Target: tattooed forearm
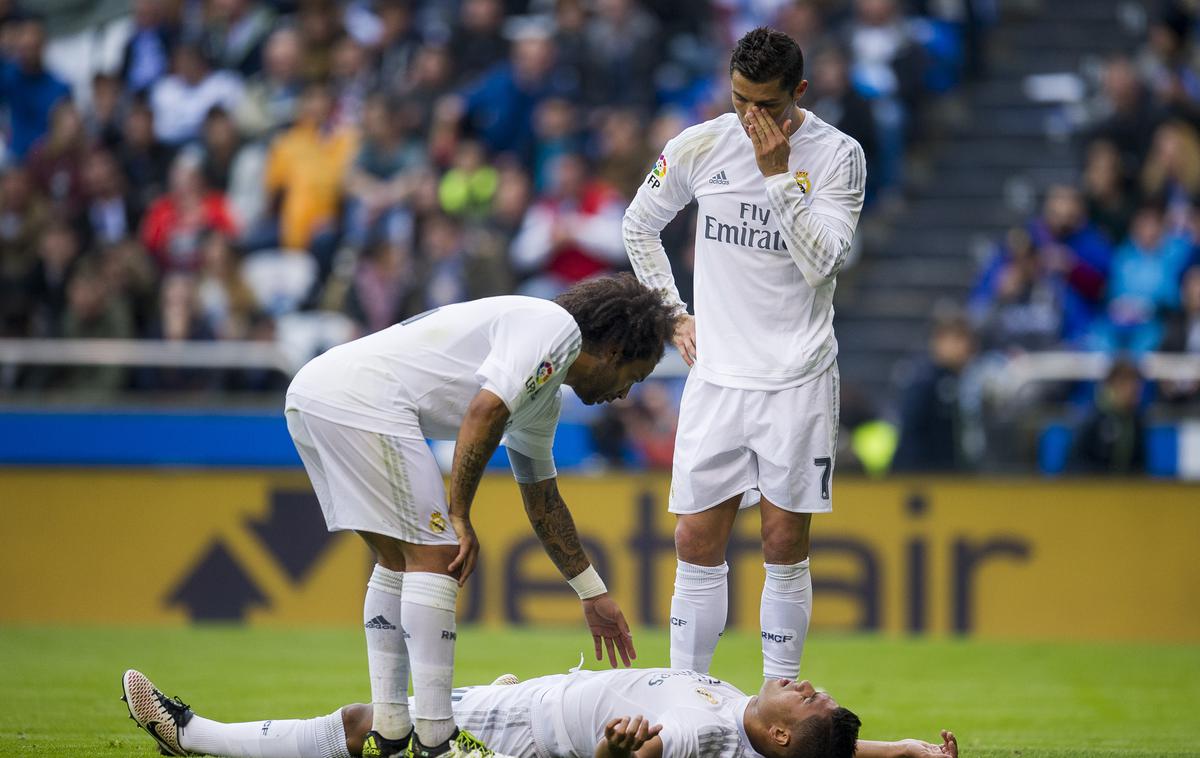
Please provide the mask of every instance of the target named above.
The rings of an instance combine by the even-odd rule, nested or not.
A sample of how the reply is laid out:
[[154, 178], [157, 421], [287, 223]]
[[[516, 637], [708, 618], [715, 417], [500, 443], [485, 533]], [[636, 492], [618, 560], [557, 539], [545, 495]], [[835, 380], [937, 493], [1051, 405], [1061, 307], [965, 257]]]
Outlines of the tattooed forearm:
[[571, 515], [558, 491], [555, 478], [540, 482], [521, 486], [527, 514], [536, 534], [548, 555], [566, 579], [575, 577], [587, 568], [590, 562], [581, 544]]
[[507, 410], [500, 400], [489, 393], [481, 393], [468, 408], [456, 444], [450, 477], [449, 507], [451, 515], [468, 515], [486, 465], [498, 447], [508, 416]]

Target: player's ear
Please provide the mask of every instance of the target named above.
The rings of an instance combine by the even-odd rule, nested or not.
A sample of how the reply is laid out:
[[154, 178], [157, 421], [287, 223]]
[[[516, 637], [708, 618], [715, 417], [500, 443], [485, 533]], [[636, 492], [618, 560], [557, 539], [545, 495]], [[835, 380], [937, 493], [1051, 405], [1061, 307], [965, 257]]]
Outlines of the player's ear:
[[793, 91], [793, 95], [792, 97], [793, 101], [799, 101], [807, 90], [809, 84], [808, 80], [802, 80]]
[[784, 727], [777, 725], [773, 725], [768, 730], [768, 736], [773, 743], [780, 747], [786, 747], [790, 744], [791, 738], [790, 730]]

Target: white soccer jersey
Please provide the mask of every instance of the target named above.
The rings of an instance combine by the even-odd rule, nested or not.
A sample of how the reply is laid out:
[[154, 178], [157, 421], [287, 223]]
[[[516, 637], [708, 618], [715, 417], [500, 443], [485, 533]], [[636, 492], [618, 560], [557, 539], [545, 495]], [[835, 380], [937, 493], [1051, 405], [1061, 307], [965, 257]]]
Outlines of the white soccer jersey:
[[552, 301], [520, 296], [504, 296], [445, 306], [330, 350], [306, 364], [295, 377], [287, 392], [287, 406], [346, 426], [397, 436], [455, 440], [469, 404], [482, 387], [501, 397], [511, 413], [504, 440], [508, 447], [537, 460], [549, 461], [561, 405], [559, 390], [568, 369], [580, 354], [582, 336], [571, 314]]
[[495, 751], [524, 758], [591, 758], [608, 722], [619, 717], [640, 715], [662, 725], [663, 758], [752, 758], [760, 755], [750, 746], [742, 721], [750, 697], [728, 683], [700, 673], [662, 668], [590, 671], [536, 678], [516, 685], [477, 687], [455, 691], [454, 715], [456, 723], [475, 734]]
[[764, 179], [756, 163], [753, 144], [734, 113], [689, 128], [670, 141], [625, 214], [624, 233], [626, 248], [637, 277], [648, 286], [668, 291], [680, 311], [684, 309], [658, 234], [693, 197], [699, 208], [695, 245], [696, 376], [731, 388], [773, 390], [799, 385], [825, 371], [836, 359], [837, 346], [832, 327], [835, 278], [848, 253], [864, 198], [865, 160], [856, 141], [805, 110], [803, 122], [790, 138], [789, 173]]

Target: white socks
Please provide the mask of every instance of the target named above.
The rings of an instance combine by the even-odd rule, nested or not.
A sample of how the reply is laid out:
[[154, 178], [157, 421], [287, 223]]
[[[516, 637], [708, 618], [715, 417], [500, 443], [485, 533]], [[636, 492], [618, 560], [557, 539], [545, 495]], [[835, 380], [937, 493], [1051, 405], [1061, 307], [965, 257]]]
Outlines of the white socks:
[[409, 658], [405, 640], [406, 634], [402, 624], [402, 587], [405, 573], [390, 570], [377, 564], [369, 581], [364, 604], [364, 621], [373, 708], [373, 729], [388, 739], [399, 739], [408, 735], [412, 728], [408, 705]]
[[180, 745], [190, 753], [215, 755], [231, 758], [351, 758], [347, 747], [341, 710], [332, 714], [308, 720], [273, 720], [226, 724], [194, 716], [179, 734]]
[[670, 662], [672, 668], [692, 670], [702, 673], [708, 673], [718, 641], [726, 623], [728, 605], [728, 592], [727, 587], [728, 565], [724, 563], [718, 566], [700, 566], [678, 560], [671, 612]]
[[760, 616], [764, 679], [782, 678], [794, 679], [799, 675], [801, 657], [812, 611], [812, 586], [809, 571], [809, 559], [790, 565], [764, 564], [766, 575], [761, 599]]
[[415, 716], [417, 736], [423, 746], [433, 747], [449, 739], [455, 728], [451, 702], [456, 626], [456, 604], [458, 585], [454, 579], [442, 574], [406, 571], [403, 599], [404, 628], [408, 635], [408, 646], [411, 654], [413, 685], [416, 710]]

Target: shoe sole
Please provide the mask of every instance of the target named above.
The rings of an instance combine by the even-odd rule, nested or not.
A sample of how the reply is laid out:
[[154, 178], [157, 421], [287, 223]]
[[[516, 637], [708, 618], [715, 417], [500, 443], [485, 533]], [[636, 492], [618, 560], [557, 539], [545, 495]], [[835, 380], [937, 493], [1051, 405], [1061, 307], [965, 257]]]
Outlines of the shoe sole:
[[[171, 756], [186, 756], [190, 754], [178, 747], [178, 732], [172, 723], [171, 728], [175, 730], [174, 739], [176, 745], [172, 745], [169, 740], [170, 734], [165, 738], [158, 733], [157, 726], [161, 722], [154, 720], [142, 721], [135, 712], [135, 704], [139, 704], [146, 697], [154, 698], [153, 693], [156, 689], [146, 676], [135, 670], [128, 670], [122, 675], [121, 682], [123, 694], [121, 700], [126, 704], [130, 719], [134, 721], [135, 725], [154, 739], [162, 755]], [[140, 692], [143, 687], [148, 689], [148, 692]]]

